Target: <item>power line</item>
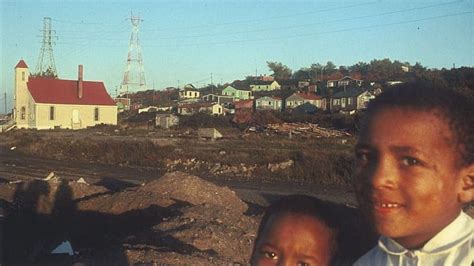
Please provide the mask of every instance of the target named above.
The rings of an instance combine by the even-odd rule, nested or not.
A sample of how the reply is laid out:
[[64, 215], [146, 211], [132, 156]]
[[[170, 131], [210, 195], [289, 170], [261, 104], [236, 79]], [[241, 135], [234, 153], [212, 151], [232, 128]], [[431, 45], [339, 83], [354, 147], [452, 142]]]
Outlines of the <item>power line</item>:
[[474, 13], [474, 11], [468, 11], [466, 12], [456, 13], [424, 18], [418, 19], [395, 22], [376, 25], [365, 26], [342, 29], [322, 32], [314, 33], [299, 34], [295, 35], [289, 35], [262, 39], [242, 40], [215, 42], [198, 43], [190, 44], [164, 45], [149, 45], [145, 47], [162, 47], [195, 46], [209, 45], [224, 44], [241, 43], [252, 42], [257, 42], [273, 40], [295, 38], [302, 37], [315, 36], [320, 35], [337, 33], [351, 31], [368, 29], [384, 27], [411, 23], [449, 17], [458, 16]]
[[455, 1], [451, 2], [426, 6], [406, 9], [399, 10], [370, 15], [347, 18], [327, 21], [314, 23], [302, 24], [286, 26], [267, 28], [252, 30], [234, 32], [227, 32], [219, 34], [210, 34], [196, 35], [182, 36], [166, 38], [159, 38], [163, 40], [184, 39], [189, 38], [210, 37], [239, 34], [244, 33], [251, 33], [269, 31], [279, 30], [286, 29], [300, 28], [318, 25], [335, 23], [368, 18], [377, 17], [406, 12], [426, 9], [436, 7], [442, 6], [449, 5], [462, 2], [463, 1]]
[[331, 8], [320, 10], [311, 11], [291, 14], [287, 15], [283, 15], [271, 17], [262, 18], [246, 20], [240, 20], [209, 25], [200, 25], [189, 27], [181, 27], [175, 28], [161, 29], [143, 30], [146, 31], [169, 31], [184, 30], [191, 29], [204, 28], [224, 26], [249, 23], [266, 21], [278, 19], [292, 17], [297, 17], [305, 15], [313, 14], [331, 11], [363, 6], [373, 4], [376, 2], [367, 2], [369, 3], [364, 3], [351, 5], [347, 6]]
[[[321, 22], [303, 24], [286, 26], [267, 28], [251, 30], [232, 32], [228, 32], [216, 34], [209, 34], [195, 35], [181, 36], [165, 38], [159, 38], [159, 40], [165, 40], [186, 39], [190, 38], [211, 37], [217, 37], [221, 36], [230, 35], [259, 32], [279, 30], [288, 29], [309, 27], [317, 25], [328, 24], [332, 24], [336, 23], [361, 19], [376, 17], [384, 16], [401, 13], [426, 9], [443, 6], [450, 5], [462, 2], [463, 1], [453, 1], [451, 2], [443, 3], [425, 6], [405, 9], [400, 10], [368, 15], [333, 20]], [[100, 36], [99, 40], [104, 41], [114, 41], [121, 40], [123, 39], [109, 38], [103, 38], [103, 36]], [[81, 39], [88, 38], [88, 36], [81, 37], [76, 35], [68, 38], [74, 39], [73, 38]]]

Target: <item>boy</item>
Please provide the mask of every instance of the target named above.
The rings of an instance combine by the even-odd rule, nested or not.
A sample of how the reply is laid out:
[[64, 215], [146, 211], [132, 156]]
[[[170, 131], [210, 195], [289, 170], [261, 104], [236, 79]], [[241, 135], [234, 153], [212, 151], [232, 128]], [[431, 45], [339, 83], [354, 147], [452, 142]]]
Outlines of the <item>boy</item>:
[[474, 103], [469, 99], [451, 90], [425, 82], [403, 84], [385, 91], [369, 104], [359, 140], [355, 150], [357, 161], [356, 173], [357, 191], [360, 206], [380, 235], [378, 245], [357, 261], [354, 265], [471, 265], [474, 258], [474, 221], [462, 211], [462, 205], [474, 200]]
[[251, 265], [320, 265], [341, 264], [348, 265], [362, 254], [360, 248], [353, 248], [351, 243], [346, 240], [355, 235], [354, 231], [346, 233], [340, 223], [341, 218], [354, 225], [355, 212], [348, 209], [325, 202], [309, 196], [297, 195], [291, 195], [283, 198], [268, 207], [261, 221], [251, 260]]

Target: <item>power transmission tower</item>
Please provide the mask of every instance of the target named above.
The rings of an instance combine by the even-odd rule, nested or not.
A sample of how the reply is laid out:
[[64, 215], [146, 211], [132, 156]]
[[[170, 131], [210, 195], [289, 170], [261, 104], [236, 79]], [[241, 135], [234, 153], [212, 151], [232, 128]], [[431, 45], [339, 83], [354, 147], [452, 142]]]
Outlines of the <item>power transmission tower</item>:
[[53, 50], [54, 40], [56, 37], [55, 35], [56, 31], [52, 30], [51, 23], [51, 17], [44, 17], [43, 21], [42, 40], [42, 44], [38, 61], [35, 70], [37, 75], [45, 75], [57, 77], [57, 73], [54, 59], [53, 54]]
[[142, 20], [141, 20], [139, 16], [133, 16], [133, 12], [130, 17], [130, 20], [133, 26], [130, 41], [126, 66], [121, 87], [121, 94], [127, 94], [131, 92], [146, 90], [146, 85], [145, 78], [143, 61], [141, 48], [139, 40], [139, 25]]

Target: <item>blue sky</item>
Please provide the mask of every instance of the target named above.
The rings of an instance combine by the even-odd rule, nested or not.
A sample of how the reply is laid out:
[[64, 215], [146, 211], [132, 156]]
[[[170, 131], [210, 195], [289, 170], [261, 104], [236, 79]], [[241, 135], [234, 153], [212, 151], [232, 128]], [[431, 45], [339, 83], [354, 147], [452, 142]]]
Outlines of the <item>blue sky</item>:
[[[211, 72], [215, 83], [228, 82], [255, 74], [270, 74], [265, 61], [280, 61], [295, 71], [312, 63], [332, 61], [337, 65], [351, 65], [361, 61], [388, 58], [414, 64], [418, 61], [430, 68], [474, 66], [474, 1], [385, 1], [381, 0], [345, 1], [292, 1], [288, 0], [272, 1], [128, 1], [10, 1], [0, 0], [0, 52], [1, 58], [0, 93], [7, 93], [8, 102], [7, 107], [11, 110], [13, 89], [13, 67], [22, 57], [33, 71], [36, 67], [41, 47], [41, 31], [44, 17], [51, 17], [57, 39], [54, 48], [54, 57], [59, 77], [65, 79], [77, 79], [77, 64], [84, 64], [84, 80], [102, 80], [112, 96], [122, 81], [132, 26], [129, 19], [131, 12], [143, 18], [139, 33], [143, 57], [147, 87], [158, 89], [189, 83], [202, 86], [211, 82]], [[4, 103], [1, 99], [0, 112], [4, 112]]]

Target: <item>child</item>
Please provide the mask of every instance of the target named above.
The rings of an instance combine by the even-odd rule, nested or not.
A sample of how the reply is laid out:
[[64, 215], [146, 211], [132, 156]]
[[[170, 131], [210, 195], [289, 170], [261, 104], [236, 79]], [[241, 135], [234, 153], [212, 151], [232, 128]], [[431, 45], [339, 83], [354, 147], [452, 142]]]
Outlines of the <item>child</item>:
[[463, 204], [471, 202], [474, 198], [474, 105], [473, 101], [451, 90], [427, 82], [402, 84], [384, 92], [369, 104], [359, 140], [355, 150], [357, 161], [356, 173], [357, 189], [360, 206], [381, 236], [376, 246], [354, 264], [356, 265], [471, 265], [474, 258], [474, 221], [462, 211]]
[[[340, 220], [346, 218], [353, 221], [355, 216], [347, 207], [342, 211], [346, 214], [341, 215], [341, 207], [321, 201], [313, 197], [300, 195], [286, 196], [268, 207], [261, 221], [251, 260], [251, 265], [317, 265], [344, 264], [348, 265], [363, 253], [359, 252], [357, 248], [348, 249], [341, 239], [345, 239], [354, 234], [341, 232]], [[339, 252], [344, 249], [349, 252]]]

